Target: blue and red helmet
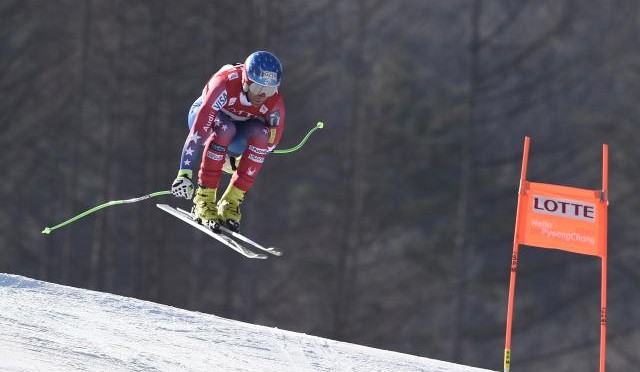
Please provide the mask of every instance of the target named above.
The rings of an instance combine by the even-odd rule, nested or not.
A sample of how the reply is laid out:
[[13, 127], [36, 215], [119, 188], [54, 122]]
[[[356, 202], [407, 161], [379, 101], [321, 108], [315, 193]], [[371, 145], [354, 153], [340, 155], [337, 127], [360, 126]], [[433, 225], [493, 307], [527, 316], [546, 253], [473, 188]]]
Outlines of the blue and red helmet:
[[275, 94], [282, 78], [282, 65], [275, 55], [266, 51], [256, 51], [247, 57], [244, 63], [243, 86], [245, 91], [251, 90], [253, 93], [258, 94], [264, 93], [268, 96]]

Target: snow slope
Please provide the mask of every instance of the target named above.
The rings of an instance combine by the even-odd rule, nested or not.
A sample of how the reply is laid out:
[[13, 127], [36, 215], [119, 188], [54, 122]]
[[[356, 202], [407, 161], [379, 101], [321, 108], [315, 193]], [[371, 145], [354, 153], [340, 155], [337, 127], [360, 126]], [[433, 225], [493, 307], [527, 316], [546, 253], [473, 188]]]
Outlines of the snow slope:
[[485, 370], [339, 342], [273, 328], [253, 325], [130, 298], [57, 285], [14, 275], [0, 274], [0, 371], [150, 371], [293, 372], [313, 371], [466, 372], [480, 372]]

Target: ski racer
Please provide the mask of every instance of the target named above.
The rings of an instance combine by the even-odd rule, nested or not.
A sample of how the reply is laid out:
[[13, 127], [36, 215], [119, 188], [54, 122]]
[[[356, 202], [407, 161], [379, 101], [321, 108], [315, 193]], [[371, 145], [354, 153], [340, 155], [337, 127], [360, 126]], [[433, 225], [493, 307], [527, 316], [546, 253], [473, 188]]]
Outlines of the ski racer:
[[[267, 51], [256, 51], [247, 57], [243, 64], [225, 65], [211, 77], [191, 107], [188, 117], [189, 132], [182, 149], [178, 174], [171, 187], [172, 194], [176, 196], [191, 199], [194, 193], [194, 173], [200, 163], [192, 211], [195, 218], [211, 228], [217, 221], [233, 231], [239, 231], [241, 217], [240, 206], [259, 173], [268, 154], [276, 147], [282, 136], [285, 124], [285, 105], [279, 89], [282, 77], [282, 65], [275, 55]], [[229, 184], [219, 200], [215, 198], [220, 184], [223, 169], [232, 174]]]

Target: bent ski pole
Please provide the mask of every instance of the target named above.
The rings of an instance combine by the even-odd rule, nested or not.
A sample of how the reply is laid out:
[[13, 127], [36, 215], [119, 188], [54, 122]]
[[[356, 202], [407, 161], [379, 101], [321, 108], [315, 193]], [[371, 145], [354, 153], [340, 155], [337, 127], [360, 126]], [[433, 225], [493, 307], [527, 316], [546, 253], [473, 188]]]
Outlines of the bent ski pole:
[[52, 231], [65, 226], [74, 222], [77, 220], [82, 218], [99, 210], [115, 205], [129, 203], [133, 203], [148, 199], [153, 197], [170, 194], [172, 191], [167, 190], [165, 191], [160, 191], [149, 194], [139, 197], [130, 199], [120, 200], [115, 200], [107, 202], [92, 208], [80, 214], [57, 225], [52, 227], [47, 227], [41, 232], [44, 234], [50, 234]]
[[276, 154], [285, 154], [294, 152], [298, 150], [306, 143], [308, 139], [316, 130], [321, 129], [324, 127], [324, 123], [322, 121], [318, 121], [315, 127], [310, 130], [309, 131], [300, 142], [299, 144], [293, 147], [288, 149], [276, 150], [272, 151]]

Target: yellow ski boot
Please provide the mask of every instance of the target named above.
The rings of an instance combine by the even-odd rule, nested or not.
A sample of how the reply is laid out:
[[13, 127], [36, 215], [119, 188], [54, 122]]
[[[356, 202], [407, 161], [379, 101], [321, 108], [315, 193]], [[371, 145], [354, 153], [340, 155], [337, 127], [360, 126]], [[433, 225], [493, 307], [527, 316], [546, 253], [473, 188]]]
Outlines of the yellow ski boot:
[[206, 226], [215, 223], [218, 218], [216, 203], [216, 193], [217, 189], [210, 189], [198, 186], [193, 199], [194, 205], [192, 211], [195, 219]]
[[244, 199], [246, 193], [243, 191], [230, 184], [221, 198], [218, 202], [217, 206], [218, 218], [226, 227], [233, 231], [238, 232], [240, 227], [241, 214], [240, 210], [240, 206]]

